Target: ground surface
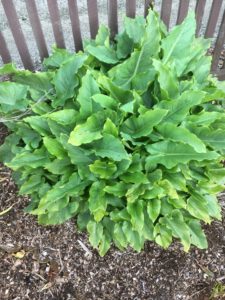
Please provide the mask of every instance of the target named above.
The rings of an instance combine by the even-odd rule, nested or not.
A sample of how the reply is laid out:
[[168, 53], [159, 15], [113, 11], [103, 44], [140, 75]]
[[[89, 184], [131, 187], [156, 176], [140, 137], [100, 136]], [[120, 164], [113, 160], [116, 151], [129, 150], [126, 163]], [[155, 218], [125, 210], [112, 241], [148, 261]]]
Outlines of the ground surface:
[[[0, 300], [24, 300], [28, 299], [39, 300], [96, 300], [179, 300], [208, 300], [215, 283], [225, 284], [225, 218], [222, 223], [216, 222], [205, 228], [209, 243], [209, 249], [204, 251], [193, 248], [190, 253], [185, 254], [179, 244], [175, 243], [166, 252], [152, 243], [146, 243], [144, 251], [136, 253], [129, 249], [122, 253], [114, 248], [102, 259], [89, 245], [86, 234], [76, 232], [74, 221], [70, 221], [61, 226], [49, 227], [42, 227], [38, 225], [35, 218], [24, 213], [23, 209], [28, 201], [24, 198], [18, 197], [16, 188], [10, 176], [9, 170], [1, 166], [0, 171], [0, 212], [14, 204], [14, 206], [8, 213], [0, 217]], [[0, 127], [0, 141], [3, 141], [6, 131], [3, 127]], [[222, 195], [221, 200], [225, 217], [225, 201]], [[22, 256], [22, 258], [17, 258], [13, 255]], [[225, 299], [225, 297], [215, 299]]]
[[[26, 41], [27, 41], [29, 50], [36, 67], [40, 68], [40, 60], [39, 55], [27, 12], [25, 2], [25, 0], [13, 0]], [[5, 38], [14, 63], [16, 63], [18, 67], [23, 67], [20, 57], [11, 32], [9, 26], [1, 1], [0, 2], [0, 28]], [[51, 51], [51, 47], [55, 42], [48, 11], [47, 0], [36, 0], [37, 7], [49, 52]], [[69, 15], [67, 0], [57, 0], [59, 7], [65, 42], [67, 47], [70, 51], [74, 51], [74, 44]], [[90, 37], [89, 30], [89, 24], [87, 10], [87, 0], [77, 0], [81, 30], [83, 39], [87, 39]], [[99, 15], [99, 24], [103, 24], [107, 25], [108, 21], [107, 12], [107, 0], [97, 0]], [[201, 34], [204, 34], [208, 18], [213, 0], [205, 0], [204, 3], [206, 4], [202, 21]], [[126, 0], [117, 0], [118, 6], [118, 10], [119, 30], [121, 30], [122, 25], [122, 21], [125, 15]], [[176, 22], [179, 4], [179, 0], [172, 0], [172, 12], [170, 22], [170, 27], [173, 27]], [[137, 12], [136, 10], [137, 15], [143, 15], [144, 9], [144, 0], [136, 0]], [[221, 11], [218, 19], [217, 28], [216, 27], [214, 38], [216, 37], [225, 7], [225, 0], [222, 5]], [[155, 0], [155, 8], [159, 13], [162, 1], [162, 0]], [[193, 11], [195, 7], [196, 0], [190, 0], [189, 8]], [[0, 67], [2, 64], [1, 57], [0, 59]]]

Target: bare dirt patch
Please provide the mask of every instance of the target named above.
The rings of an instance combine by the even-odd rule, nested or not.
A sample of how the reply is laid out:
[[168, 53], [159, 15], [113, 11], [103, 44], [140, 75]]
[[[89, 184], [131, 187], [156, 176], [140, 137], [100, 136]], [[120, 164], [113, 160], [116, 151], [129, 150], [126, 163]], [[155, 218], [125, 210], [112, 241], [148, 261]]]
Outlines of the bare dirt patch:
[[[194, 248], [187, 254], [183, 252], [182, 247], [176, 242], [166, 251], [151, 243], [146, 243], [145, 248], [141, 253], [136, 253], [130, 249], [122, 253], [113, 247], [103, 259], [90, 247], [86, 234], [77, 232], [73, 220], [67, 222], [63, 225], [52, 227], [43, 227], [38, 225], [35, 217], [26, 214], [22, 211], [29, 199], [19, 197], [8, 168], [0, 166], [0, 212], [14, 204], [14, 206], [8, 213], [0, 217], [0, 300], [23, 300], [27, 299], [54, 300], [74, 299], [79, 300], [97, 299], [108, 300], [142, 299], [155, 300], [171, 300], [184, 299], [209, 300], [212, 289], [216, 282], [225, 283], [225, 217], [222, 223], [214, 222], [209, 226], [205, 227], [209, 243], [208, 250], [198, 250]], [[4, 127], [0, 127], [0, 140], [3, 140], [7, 133]], [[221, 195], [221, 202], [223, 209], [223, 216], [225, 216], [225, 196]], [[23, 257], [17, 259], [14, 255]], [[225, 299], [222, 295], [221, 297], [216, 299]]]

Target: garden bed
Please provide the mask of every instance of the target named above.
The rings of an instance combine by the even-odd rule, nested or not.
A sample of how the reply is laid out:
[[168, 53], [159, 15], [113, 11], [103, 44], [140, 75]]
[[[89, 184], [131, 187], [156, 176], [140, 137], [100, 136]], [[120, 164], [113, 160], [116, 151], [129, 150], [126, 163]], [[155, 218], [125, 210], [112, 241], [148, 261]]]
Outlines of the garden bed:
[[[1, 272], [0, 279], [0, 300], [22, 299], [60, 300], [67, 299], [87, 300], [98, 299], [152, 299], [156, 300], [165, 299], [209, 299], [213, 289], [217, 283], [225, 284], [225, 222], [223, 217], [223, 223], [214, 221], [211, 226], [206, 226], [205, 229], [209, 244], [208, 250], [197, 250], [194, 246], [188, 254], [184, 253], [179, 243], [175, 243], [166, 251], [150, 242], [146, 243], [144, 251], [137, 253], [130, 249], [124, 252], [112, 248], [103, 259], [90, 247], [86, 234], [76, 232], [73, 219], [61, 226], [44, 227], [38, 225], [35, 217], [26, 214], [22, 211], [29, 199], [17, 196], [17, 190], [12, 180], [9, 170], [1, 166], [0, 173], [1, 182], [0, 191], [0, 212], [13, 205], [12, 209], [0, 218], [0, 268]], [[4, 127], [0, 127], [0, 138], [2, 143], [7, 133]], [[225, 198], [222, 194], [220, 201], [223, 208], [223, 216], [225, 216]], [[224, 295], [215, 299], [224, 299]], [[18, 259], [14, 255], [23, 257]]]

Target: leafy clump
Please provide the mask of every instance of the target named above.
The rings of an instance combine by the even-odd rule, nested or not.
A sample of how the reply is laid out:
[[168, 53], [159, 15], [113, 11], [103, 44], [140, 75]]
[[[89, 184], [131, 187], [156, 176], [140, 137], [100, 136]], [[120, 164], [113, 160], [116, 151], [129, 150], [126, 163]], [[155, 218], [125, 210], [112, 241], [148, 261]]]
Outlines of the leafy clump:
[[210, 75], [211, 57], [205, 55], [210, 42], [195, 37], [195, 14], [190, 14], [183, 23], [168, 33], [156, 13], [150, 9], [147, 19], [140, 17], [134, 19], [126, 18], [123, 32], [116, 36], [115, 41], [110, 41], [108, 28], [101, 26], [95, 40], [86, 42], [84, 53], [70, 54], [66, 50], [54, 48], [51, 56], [44, 60], [44, 71], [34, 73], [18, 70], [12, 65], [6, 65], [0, 70], [0, 74], [10, 74], [13, 82], [1, 82], [0, 87], [0, 109], [3, 121], [11, 132], [0, 149], [1, 160], [14, 171], [14, 177], [20, 189], [20, 194], [30, 195], [31, 201], [25, 211], [38, 216], [39, 224], [50, 225], [60, 224], [75, 216], [80, 230], [87, 229], [93, 247], [98, 248], [100, 255], [104, 255], [113, 243], [121, 250], [129, 245], [139, 252], [143, 247], [145, 240], [153, 240], [166, 249], [170, 245], [173, 237], [178, 238], [187, 252], [191, 244], [201, 248], [207, 248], [207, 240], [199, 222], [210, 223], [213, 218], [221, 219], [220, 207], [215, 195], [223, 189], [225, 171], [221, 162], [224, 158], [225, 150], [225, 117], [223, 105], [225, 86]]

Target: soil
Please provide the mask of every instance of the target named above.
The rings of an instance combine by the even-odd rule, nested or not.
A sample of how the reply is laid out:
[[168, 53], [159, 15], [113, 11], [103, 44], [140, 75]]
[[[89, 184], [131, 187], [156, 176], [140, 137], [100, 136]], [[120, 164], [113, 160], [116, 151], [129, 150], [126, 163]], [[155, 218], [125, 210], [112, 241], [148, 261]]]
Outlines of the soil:
[[[225, 284], [225, 217], [223, 222], [214, 222], [209, 226], [204, 226], [208, 238], [209, 246], [208, 250], [198, 250], [193, 247], [189, 253], [184, 253], [180, 244], [176, 242], [166, 251], [150, 242], [146, 243], [145, 249], [139, 254], [128, 248], [124, 253], [112, 247], [108, 254], [103, 258], [99, 257], [98, 253], [91, 248], [86, 234], [77, 232], [73, 219], [63, 225], [47, 227], [39, 226], [35, 217], [24, 213], [23, 209], [30, 200], [18, 196], [16, 187], [7, 168], [0, 166], [0, 212], [13, 205], [10, 211], [0, 217], [0, 300], [23, 300], [27, 299], [42, 300], [92, 300], [96, 299], [101, 300], [179, 300], [208, 300], [216, 283]], [[0, 143], [8, 133], [4, 127], [0, 127]], [[220, 202], [225, 216], [225, 194], [220, 196]], [[213, 299], [225, 299], [224, 295]]]

